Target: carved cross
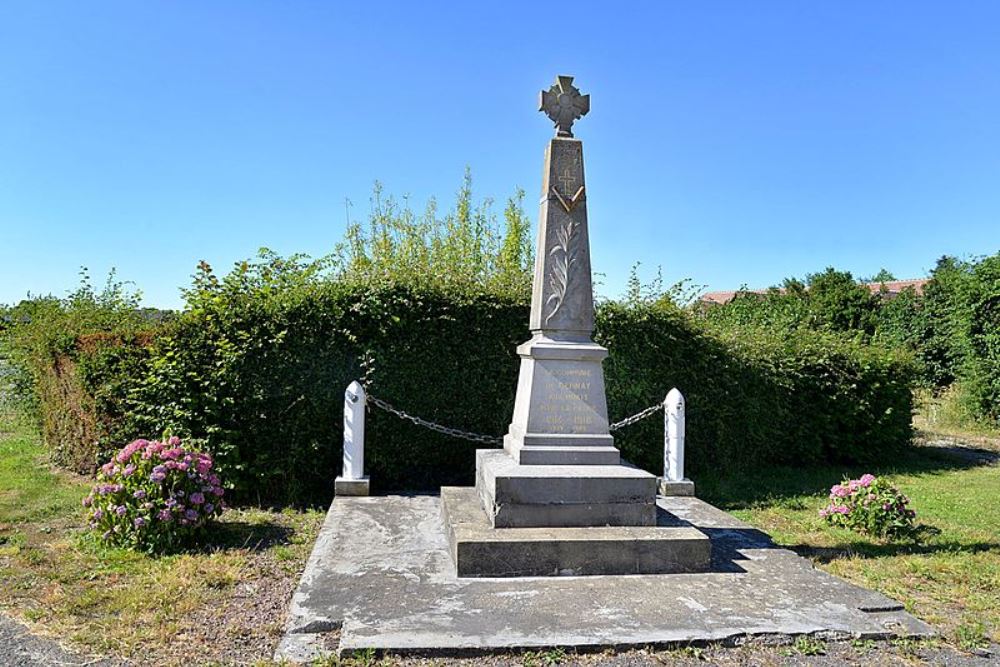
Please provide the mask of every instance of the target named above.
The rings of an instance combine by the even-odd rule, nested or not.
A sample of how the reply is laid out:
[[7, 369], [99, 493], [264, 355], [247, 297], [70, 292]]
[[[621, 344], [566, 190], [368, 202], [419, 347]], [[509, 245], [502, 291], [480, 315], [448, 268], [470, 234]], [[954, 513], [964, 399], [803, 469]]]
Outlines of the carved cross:
[[589, 112], [590, 103], [589, 95], [581, 95], [579, 90], [572, 85], [573, 77], [569, 76], [557, 76], [555, 84], [547, 91], [541, 91], [540, 96], [539, 111], [544, 111], [549, 118], [553, 121], [557, 130], [557, 136], [564, 137], [573, 137], [571, 129], [573, 122]]

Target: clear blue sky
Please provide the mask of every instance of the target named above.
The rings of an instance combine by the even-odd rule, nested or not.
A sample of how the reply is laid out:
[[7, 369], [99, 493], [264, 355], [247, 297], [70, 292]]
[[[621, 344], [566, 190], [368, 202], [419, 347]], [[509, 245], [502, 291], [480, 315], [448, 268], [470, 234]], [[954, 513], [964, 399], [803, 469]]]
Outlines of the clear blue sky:
[[346, 197], [364, 214], [373, 180], [421, 208], [430, 195], [450, 204], [466, 164], [472, 168], [476, 193], [503, 200], [518, 186], [526, 188], [534, 218], [542, 152], [552, 127], [535, 108], [537, 92], [558, 73], [571, 74], [592, 98], [592, 112], [575, 128], [585, 144], [594, 268], [605, 275], [603, 293], [620, 293], [632, 262], [641, 261], [647, 278], [661, 264], [667, 281], [688, 278], [711, 289], [765, 286], [831, 265], [864, 275], [885, 266], [900, 277], [923, 276], [941, 254], [991, 254], [1000, 249], [1000, 2], [745, 2], [552, 3], [62, 2], [22, 1], [0, 7], [0, 303], [17, 301], [27, 293], [63, 295], [76, 285], [81, 264], [99, 279], [112, 267], [144, 291], [146, 304], [172, 308], [201, 258], [222, 270], [265, 245], [281, 253], [326, 254], [343, 235]]

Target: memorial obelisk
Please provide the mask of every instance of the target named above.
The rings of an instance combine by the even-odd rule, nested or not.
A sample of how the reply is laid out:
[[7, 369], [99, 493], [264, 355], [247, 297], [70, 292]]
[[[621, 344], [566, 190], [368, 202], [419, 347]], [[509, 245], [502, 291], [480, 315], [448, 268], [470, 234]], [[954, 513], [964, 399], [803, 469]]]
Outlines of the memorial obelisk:
[[641, 574], [702, 571], [710, 566], [711, 546], [707, 536], [690, 526], [657, 526], [656, 476], [622, 462], [609, 430], [602, 364], [608, 350], [593, 342], [594, 311], [582, 142], [573, 136], [572, 124], [589, 111], [590, 99], [573, 86], [573, 77], [558, 76], [555, 85], [541, 94], [540, 107], [554, 122], [556, 130], [545, 151], [537, 250], [530, 316], [531, 339], [519, 346], [520, 370], [513, 417], [502, 449], [483, 449], [476, 452], [476, 487], [443, 487], [441, 491], [441, 512], [451, 555], [459, 577], [492, 577]]
[[572, 124], [589, 111], [590, 100], [573, 85], [573, 77], [559, 76], [553, 86], [540, 94], [540, 109], [554, 122], [556, 133], [545, 150], [537, 245], [529, 325], [533, 337], [516, 349], [521, 359], [513, 418], [504, 441], [504, 452], [484, 450], [477, 451], [477, 490], [493, 526], [646, 526], [655, 524], [655, 476], [622, 464], [609, 429], [602, 363], [608, 350], [593, 342], [594, 311], [582, 141], [573, 136]]

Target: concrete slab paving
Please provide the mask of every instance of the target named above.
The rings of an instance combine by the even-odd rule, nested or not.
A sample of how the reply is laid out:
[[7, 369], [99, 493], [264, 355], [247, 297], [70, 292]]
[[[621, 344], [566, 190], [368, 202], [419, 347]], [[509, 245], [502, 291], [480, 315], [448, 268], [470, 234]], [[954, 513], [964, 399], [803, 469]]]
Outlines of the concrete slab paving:
[[[660, 525], [694, 526], [712, 538], [712, 569], [707, 573], [687, 574], [458, 579], [450, 556], [437, 495], [335, 498], [291, 605], [285, 636], [275, 656], [302, 663], [338, 650], [342, 653], [371, 648], [381, 651], [439, 653], [560, 646], [582, 648], [683, 644], [733, 640], [744, 636], [816, 634], [830, 638], [845, 637], [873, 638], [930, 636], [933, 628], [905, 612], [897, 602], [813, 568], [809, 561], [786, 549], [777, 548], [765, 534], [694, 497], [658, 498]], [[339, 629], [339, 647], [327, 646], [329, 633]]]

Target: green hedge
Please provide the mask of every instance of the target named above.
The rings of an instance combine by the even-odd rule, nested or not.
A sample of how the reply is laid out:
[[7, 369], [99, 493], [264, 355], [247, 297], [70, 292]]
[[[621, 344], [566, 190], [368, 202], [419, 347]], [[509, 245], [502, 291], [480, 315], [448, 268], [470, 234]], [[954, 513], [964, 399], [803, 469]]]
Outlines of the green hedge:
[[[166, 429], [199, 442], [214, 453], [241, 498], [256, 501], [314, 501], [328, 498], [340, 466], [343, 391], [352, 379], [363, 379], [371, 393], [413, 414], [471, 431], [501, 436], [511, 416], [518, 368], [515, 346], [527, 338], [528, 307], [523, 298], [390, 285], [366, 286], [326, 280], [203, 283], [188, 294], [189, 308], [175, 319], [137, 333], [81, 335], [49, 356], [35, 355], [36, 378], [72, 367], [74, 392], [40, 394], [43, 414], [69, 414], [70, 403], [87, 406], [91, 431], [83, 441], [69, 418], [45, 433], [67, 464], [96, 463], [132, 437], [158, 435]], [[905, 355], [816, 332], [774, 333], [750, 327], [716, 327], [670, 305], [604, 303], [598, 308], [596, 339], [611, 350], [605, 365], [610, 417], [616, 420], [658, 401], [675, 385], [687, 396], [689, 474], [782, 462], [885, 460], [910, 440], [912, 366]], [[375, 409], [369, 413], [367, 464], [377, 489], [430, 489], [443, 484], [472, 484], [475, 444], [433, 433]], [[662, 418], [652, 417], [615, 435], [625, 457], [653, 472], [662, 467]]]
[[972, 270], [968, 292], [969, 308], [969, 353], [964, 374], [966, 378], [974, 414], [994, 428], [1000, 425], [1000, 253], [980, 260]]

